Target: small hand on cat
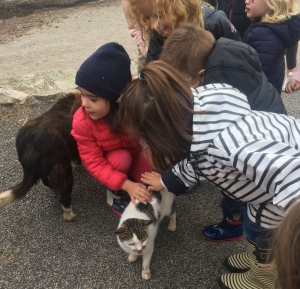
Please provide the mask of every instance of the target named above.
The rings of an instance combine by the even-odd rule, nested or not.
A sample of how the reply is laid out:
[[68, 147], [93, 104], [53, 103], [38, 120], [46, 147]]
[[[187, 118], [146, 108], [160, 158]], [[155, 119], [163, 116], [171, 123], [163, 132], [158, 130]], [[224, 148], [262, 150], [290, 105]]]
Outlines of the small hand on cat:
[[147, 172], [144, 174], [142, 174], [142, 178], [141, 179], [144, 183], [148, 185], [148, 190], [159, 191], [160, 191], [164, 188], [161, 183], [161, 176], [159, 173], [155, 172], [150, 172], [152, 173]]
[[123, 185], [122, 188], [122, 189], [128, 193], [130, 197], [132, 202], [135, 206], [136, 202], [136, 200], [140, 201], [140, 202], [145, 204], [152, 201], [152, 195], [147, 189], [145, 185], [139, 183], [133, 182], [129, 180], [126, 180]]

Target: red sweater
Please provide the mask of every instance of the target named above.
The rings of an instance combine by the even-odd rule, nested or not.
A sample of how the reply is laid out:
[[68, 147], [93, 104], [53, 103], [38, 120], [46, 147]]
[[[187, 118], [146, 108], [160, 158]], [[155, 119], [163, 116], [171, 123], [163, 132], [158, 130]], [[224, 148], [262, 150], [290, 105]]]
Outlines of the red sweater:
[[109, 164], [104, 156], [104, 153], [121, 148], [126, 149], [130, 152], [132, 156], [142, 151], [142, 148], [138, 140], [136, 140], [129, 136], [125, 131], [117, 134], [112, 134], [109, 126], [104, 119], [92, 120], [88, 114], [84, 114], [83, 108], [79, 108], [74, 115], [72, 124], [73, 128], [71, 132], [77, 142], [79, 153], [85, 167], [89, 173], [103, 185], [114, 191], [120, 190], [123, 184], [128, 178], [126, 174], [116, 170]]

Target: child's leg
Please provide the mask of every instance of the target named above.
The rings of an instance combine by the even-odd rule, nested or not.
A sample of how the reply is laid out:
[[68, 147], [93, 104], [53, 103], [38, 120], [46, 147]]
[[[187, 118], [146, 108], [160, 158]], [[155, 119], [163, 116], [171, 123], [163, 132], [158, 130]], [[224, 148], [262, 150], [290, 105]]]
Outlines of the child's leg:
[[[126, 174], [127, 174], [132, 164], [132, 159], [131, 155], [129, 151], [125, 149], [120, 149], [104, 153], [104, 155], [110, 165], [115, 169]], [[130, 199], [127, 193], [122, 191], [115, 192], [107, 189], [107, 205], [114, 213], [120, 217], [130, 201]]]
[[145, 154], [141, 152], [141, 153], [134, 155], [132, 159], [132, 164], [130, 170], [128, 171], [128, 175], [132, 177], [136, 182], [142, 183], [141, 179], [141, 175], [145, 173], [146, 172], [152, 172], [152, 168]]
[[247, 253], [249, 257], [249, 270], [245, 273], [234, 273], [224, 274], [219, 278], [218, 282], [221, 288], [240, 289], [248, 288], [267, 289], [274, 289], [277, 281], [277, 272], [274, 260], [270, 260], [271, 246], [270, 237], [272, 234], [272, 230], [263, 228], [259, 225], [252, 222], [248, 217], [247, 212], [244, 215], [244, 225], [246, 240]]
[[105, 152], [104, 155], [108, 162], [113, 168], [126, 174], [127, 174], [132, 164], [132, 159], [131, 155], [129, 151], [125, 149], [119, 149], [108, 152]]
[[297, 63], [297, 59], [298, 43], [296, 45], [289, 48], [287, 48], [286, 53], [287, 72], [287, 73], [292, 72], [294, 72], [296, 69]]
[[286, 59], [287, 69], [285, 77], [282, 88], [282, 91], [285, 91], [286, 85], [289, 81], [294, 72], [295, 72], [297, 64], [297, 60], [298, 42], [296, 45], [286, 49]]
[[222, 205], [221, 203], [223, 214], [223, 218], [221, 222], [216, 224], [206, 226], [202, 228], [202, 233], [206, 240], [211, 241], [219, 242], [228, 241], [237, 241], [243, 239], [243, 212], [245, 207], [245, 203], [238, 201], [233, 200], [224, 194], [223, 196]]

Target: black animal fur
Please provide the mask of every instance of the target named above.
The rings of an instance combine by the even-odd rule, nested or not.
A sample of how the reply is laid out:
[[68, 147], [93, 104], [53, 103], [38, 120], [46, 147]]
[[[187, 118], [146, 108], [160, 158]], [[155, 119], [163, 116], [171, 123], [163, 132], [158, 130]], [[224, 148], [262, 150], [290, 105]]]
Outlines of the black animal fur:
[[80, 101], [78, 101], [75, 93], [69, 93], [60, 99], [46, 112], [34, 119], [27, 122], [19, 131], [16, 138], [16, 146], [18, 157], [23, 169], [23, 181], [11, 188], [13, 199], [19, 199], [26, 195], [29, 190], [41, 179], [44, 185], [48, 186], [55, 192], [59, 194], [61, 203], [64, 208], [70, 208], [71, 204], [71, 196], [73, 185], [73, 175], [71, 161], [77, 164], [81, 164], [76, 142], [70, 133], [72, 128], [72, 116], [80, 105]]

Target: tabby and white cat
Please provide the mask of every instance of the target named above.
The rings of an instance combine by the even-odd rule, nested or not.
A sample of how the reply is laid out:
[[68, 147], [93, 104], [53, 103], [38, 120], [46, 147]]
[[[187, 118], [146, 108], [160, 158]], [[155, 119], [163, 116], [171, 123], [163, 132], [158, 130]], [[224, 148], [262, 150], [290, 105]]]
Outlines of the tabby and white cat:
[[160, 221], [166, 216], [170, 216], [170, 220], [168, 230], [172, 231], [176, 230], [175, 196], [175, 195], [164, 189], [159, 192], [152, 191], [153, 199], [150, 203], [144, 204], [139, 202], [134, 206], [132, 202], [129, 203], [120, 220], [118, 228], [115, 233], [117, 235], [118, 243], [123, 250], [129, 254], [128, 261], [133, 262], [137, 260], [138, 255], [143, 255], [142, 274], [142, 278], [146, 280], [151, 278], [150, 263], [154, 247], [154, 242]]

